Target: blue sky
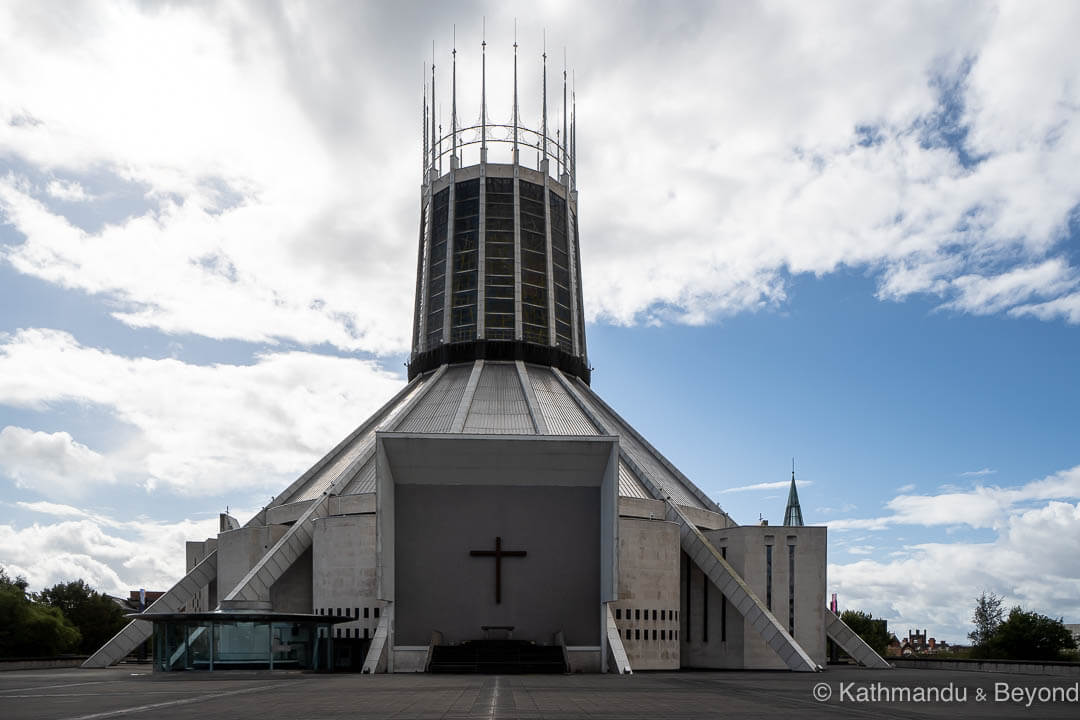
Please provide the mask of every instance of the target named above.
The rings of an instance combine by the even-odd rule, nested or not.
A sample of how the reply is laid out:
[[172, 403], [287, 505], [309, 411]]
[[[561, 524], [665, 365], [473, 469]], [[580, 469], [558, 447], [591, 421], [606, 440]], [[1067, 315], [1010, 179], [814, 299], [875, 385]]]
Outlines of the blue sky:
[[[1032, 609], [1080, 623], [1080, 173], [1080, 57], [1070, 32], [1080, 19], [1072, 3], [966, 3], [865, 6], [855, 22], [844, 3], [687, 6], [660, 14], [650, 3], [623, 5], [619, 16], [554, 2], [518, 18], [524, 122], [538, 119], [540, 30], [546, 27], [551, 57], [566, 44], [577, 96], [583, 270], [593, 384], [600, 394], [740, 522], [781, 521], [793, 455], [806, 520], [830, 525], [829, 587], [842, 602], [955, 642], [967, 632], [972, 600], [985, 588]], [[436, 38], [440, 119], [447, 124], [449, 27], [457, 21], [460, 118], [477, 116], [479, 17], [487, 16], [489, 116], [509, 117], [511, 16], [501, 5], [152, 5], [118, 2], [94, 6], [9, 4], [0, 14], [0, 561], [39, 587], [80, 576], [108, 591], [165, 586], [182, 572], [182, 541], [213, 535], [218, 511], [251, 514], [382, 404], [402, 383], [412, 302], [424, 65]]]

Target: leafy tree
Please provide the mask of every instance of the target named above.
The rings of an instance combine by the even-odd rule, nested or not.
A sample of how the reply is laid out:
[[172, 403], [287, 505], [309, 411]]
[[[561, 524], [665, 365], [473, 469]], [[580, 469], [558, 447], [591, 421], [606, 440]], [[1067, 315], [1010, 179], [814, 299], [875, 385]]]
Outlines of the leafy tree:
[[884, 655], [890, 639], [886, 619], [874, 619], [871, 613], [855, 610], [845, 610], [839, 618], [880, 655]]
[[78, 646], [81, 636], [78, 630], [68, 622], [59, 609], [35, 602], [26, 593], [27, 582], [23, 577], [10, 578], [4, 570], [0, 567], [0, 657], [40, 657], [56, 655], [71, 651]]
[[995, 658], [1019, 660], [1057, 660], [1062, 658], [1063, 651], [1077, 648], [1075, 640], [1061, 621], [1033, 612], [1024, 611], [1019, 605], [1011, 610], [1007, 619], [1000, 624], [986, 645], [987, 655]]
[[40, 602], [58, 609], [81, 632], [82, 638], [79, 650], [84, 653], [93, 653], [126, 625], [124, 610], [106, 595], [96, 591], [81, 579], [66, 583], [59, 583], [41, 592], [37, 597]]
[[986, 645], [994, 635], [1001, 623], [1004, 615], [1002, 605], [1003, 601], [1001, 597], [992, 592], [983, 591], [980, 597], [976, 599], [976, 605], [973, 612], [972, 621], [975, 626], [974, 630], [967, 635], [972, 642], [973, 646], [982, 647]]

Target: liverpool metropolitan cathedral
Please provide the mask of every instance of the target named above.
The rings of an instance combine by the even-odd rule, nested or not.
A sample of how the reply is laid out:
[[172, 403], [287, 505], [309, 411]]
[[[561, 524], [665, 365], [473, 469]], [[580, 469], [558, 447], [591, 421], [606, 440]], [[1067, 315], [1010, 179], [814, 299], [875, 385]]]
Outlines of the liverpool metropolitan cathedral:
[[[803, 527], [793, 486], [785, 526], [739, 525], [591, 388], [583, 307], [575, 123], [567, 118], [565, 71], [561, 123], [549, 132], [545, 76], [542, 127], [533, 130], [518, 124], [516, 44], [514, 110], [509, 124], [488, 124], [484, 92], [480, 125], [458, 128], [455, 78], [451, 129], [445, 135], [435, 122], [434, 68], [431, 103], [424, 102], [424, 151], [412, 340], [407, 385], [244, 525], [223, 514], [218, 537], [187, 544], [187, 575], [86, 662], [93, 668], [115, 663], [152, 635], [156, 671], [257, 667], [400, 672], [619, 672], [689, 668], [749, 668], [815, 671], [825, 666], [827, 636], [865, 665], [884, 663], [826, 608], [826, 527]], [[489, 162], [489, 150], [503, 151], [502, 162]]]

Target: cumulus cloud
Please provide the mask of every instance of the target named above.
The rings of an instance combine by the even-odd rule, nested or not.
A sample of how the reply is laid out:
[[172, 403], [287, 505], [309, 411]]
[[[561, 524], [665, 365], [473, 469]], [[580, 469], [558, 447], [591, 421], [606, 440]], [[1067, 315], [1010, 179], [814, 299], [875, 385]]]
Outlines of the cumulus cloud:
[[114, 482], [117, 478], [106, 458], [88, 447], [75, 441], [69, 433], [62, 431], [54, 433], [37, 432], [14, 426], [8, 426], [0, 430], [0, 475], [6, 475], [15, 480], [18, 486], [31, 489], [48, 496], [65, 497], [83, 497], [97, 485]]
[[1080, 465], [1016, 487], [977, 486], [967, 490], [952, 489], [935, 495], [915, 495], [901, 494], [888, 501], [885, 506], [892, 513], [872, 518], [849, 518], [830, 521], [828, 526], [835, 530], [882, 530], [899, 525], [948, 526], [966, 526], [974, 528], [1000, 528], [1018, 507], [1027, 502], [1080, 498]]
[[191, 365], [172, 359], [131, 358], [79, 344], [72, 335], [59, 331], [35, 329], [0, 337], [0, 403], [39, 411], [65, 403], [89, 404], [107, 410], [117, 421], [136, 428], [135, 438], [102, 456], [75, 442], [68, 433], [36, 433], [20, 428], [6, 428], [2, 434], [4, 469], [20, 483], [54, 497], [65, 497], [50, 490], [85, 476], [101, 481], [113, 479], [104, 468], [112, 468], [118, 476], [151, 488], [160, 486], [181, 493], [208, 494], [258, 488], [279, 492], [281, 483], [300, 471], [335, 444], [399, 388], [402, 381], [370, 361], [301, 352], [269, 353], [258, 356], [251, 365]]
[[24, 575], [33, 590], [80, 578], [100, 591], [126, 596], [129, 590], [141, 588], [164, 590], [172, 586], [185, 572], [184, 541], [215, 537], [218, 529], [218, 518], [167, 523], [140, 520], [122, 521], [55, 504], [25, 503], [23, 507], [67, 519], [20, 528], [12, 524], [0, 524], [0, 563], [10, 575]]
[[[789, 275], [862, 268], [879, 278], [878, 297], [889, 301], [930, 293], [949, 311], [1080, 322], [1078, 274], [1064, 249], [1080, 195], [1073, 159], [1080, 151], [1078, 53], [1070, 30], [1080, 19], [1074, 5], [1007, 2], [875, 6], [851, 23], [847, 6], [688, 5], [673, 10], [642, 3], [615, 15], [602, 6], [577, 8], [570, 18], [558, 4], [536, 8], [535, 25], [569, 48], [576, 73], [583, 262], [588, 316], [619, 323], [706, 323], [729, 314], [778, 307], [787, 300]], [[407, 346], [418, 218], [420, 66], [435, 36], [441, 58], [451, 9], [431, 4], [424, 13], [367, 4], [274, 7], [236, 4], [210, 6], [119, 4], [7, 8], [0, 48], [0, 151], [43, 173], [62, 171], [74, 180], [91, 167], [146, 185], [148, 208], [94, 232], [83, 231], [19, 183], [21, 170], [0, 184], [0, 212], [23, 239], [2, 252], [18, 271], [105, 296], [119, 305], [116, 316], [135, 326], [261, 341], [277, 338], [379, 352], [398, 352]], [[509, 40], [515, 9], [491, 4], [488, 15], [489, 115], [496, 121], [509, 117]], [[459, 28], [459, 115], [464, 123], [478, 116], [478, 28]], [[531, 124], [539, 116], [539, 42], [522, 29], [522, 117]], [[441, 76], [437, 106], [445, 127], [449, 83]], [[551, 101], [552, 127], [562, 110]]]
[[[1014, 488], [978, 487], [966, 492], [948, 492], [932, 496], [898, 496], [886, 504], [895, 514], [878, 518], [829, 521], [830, 530], [886, 530], [898, 525], [934, 526], [961, 525], [994, 530], [994, 539], [984, 542], [925, 543], [906, 546], [881, 559], [880, 545], [873, 554], [878, 558], [829, 564], [829, 586], [840, 593], [844, 606], [865, 609], [890, 620], [893, 631], [909, 626], [928, 627], [951, 642], [965, 642], [974, 598], [985, 588], [1005, 596], [1007, 601], [1057, 617], [1075, 618], [1080, 615], [1080, 505], [1066, 500], [1080, 499], [1080, 465]], [[869, 545], [847, 545], [841, 533], [832, 543], [855, 555], [869, 555]]]
[[[787, 489], [790, 485], [790, 481], [776, 481], [774, 482], [766, 482], [724, 489], [720, 491], [721, 494], [730, 493], [752, 491], [778, 489]], [[808, 486], [814, 483], [805, 479], [798, 482], [800, 486]]]
[[1034, 509], [1014, 511], [1009, 515], [996, 538], [989, 542], [926, 543], [906, 547], [884, 560], [864, 559], [848, 564], [831, 563], [828, 568], [829, 587], [839, 593], [844, 608], [861, 608], [889, 620], [891, 630], [902, 632], [908, 627], [926, 627], [940, 639], [965, 643], [975, 598], [984, 588], [1005, 596], [1007, 604], [1020, 604], [1029, 609], [1075, 622], [1080, 612], [1080, 504], [1053, 501]]
[[46, 192], [51, 196], [60, 200], [71, 202], [84, 202], [93, 198], [90, 196], [78, 181], [51, 180], [46, 187]]

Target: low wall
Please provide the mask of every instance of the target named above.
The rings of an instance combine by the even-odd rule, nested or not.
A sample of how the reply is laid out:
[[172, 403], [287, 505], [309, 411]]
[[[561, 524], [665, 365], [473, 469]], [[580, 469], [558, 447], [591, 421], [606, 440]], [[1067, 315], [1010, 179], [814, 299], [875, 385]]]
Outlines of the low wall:
[[0, 671], [58, 668], [79, 667], [86, 660], [87, 656], [65, 656], [50, 658], [28, 658], [0, 659]]
[[1069, 676], [1080, 676], [1080, 663], [1072, 662], [984, 660], [976, 659], [944, 659], [887, 657], [886, 659], [897, 668], [933, 669], [1046, 675]]

